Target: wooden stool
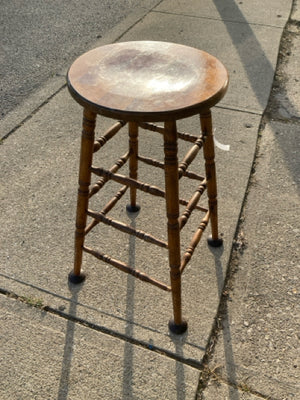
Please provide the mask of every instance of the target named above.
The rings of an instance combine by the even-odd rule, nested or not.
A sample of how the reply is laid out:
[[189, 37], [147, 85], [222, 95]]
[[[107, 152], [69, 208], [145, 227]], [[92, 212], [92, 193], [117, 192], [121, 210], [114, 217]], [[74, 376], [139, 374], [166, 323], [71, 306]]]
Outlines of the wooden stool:
[[[214, 158], [214, 146], [210, 108], [220, 101], [226, 91], [228, 84], [228, 75], [224, 66], [214, 57], [202, 51], [182, 45], [164, 42], [139, 41], [112, 44], [97, 48], [84, 54], [75, 61], [68, 72], [68, 88], [75, 100], [84, 107], [75, 238], [75, 260], [74, 269], [69, 276], [71, 283], [80, 283], [85, 279], [81, 269], [83, 251], [92, 254], [97, 258], [158, 287], [171, 292], [172, 296], [174, 319], [169, 322], [169, 329], [176, 334], [182, 334], [187, 328], [187, 323], [182, 317], [181, 294], [181, 276], [195, 249], [209, 220], [211, 221], [212, 234], [208, 241], [211, 246], [222, 246], [222, 240], [218, 234], [216, 177]], [[84, 245], [85, 236], [99, 221], [149, 242], [168, 249], [170, 273], [170, 286], [160, 282], [122, 262]], [[168, 242], [164, 242], [151, 235], [108, 217], [107, 214], [130, 187], [130, 203], [127, 207], [128, 212], [136, 212], [140, 209], [136, 202], [137, 189], [165, 198], [166, 205]], [[129, 151], [108, 170], [92, 166], [93, 153], [99, 150], [109, 140], [128, 122], [129, 128]], [[138, 127], [163, 134], [164, 146], [164, 163], [138, 155]], [[88, 210], [89, 198], [100, 190], [110, 179], [123, 185], [120, 191], [98, 212]], [[165, 179], [165, 190], [137, 180], [138, 161], [164, 169]], [[180, 250], [180, 232], [195, 208], [205, 214], [182, 258]], [[202, 133], [198, 136], [177, 132], [176, 121], [199, 113]], [[179, 198], [179, 180], [182, 176], [200, 181], [194, 194], [189, 201]], [[94, 129], [97, 113], [119, 121], [101, 137], [95, 141]], [[187, 170], [201, 147], [204, 153], [206, 176], [202, 177]], [[181, 163], [178, 163], [177, 150], [178, 138], [193, 144]], [[198, 201], [206, 188], [208, 197], [208, 209], [198, 206]], [[129, 159], [129, 177], [116, 173]], [[90, 189], [92, 173], [102, 178]], [[187, 207], [180, 217], [179, 213], [179, 204]], [[151, 122], [163, 122], [164, 126], [156, 126]], [[87, 227], [87, 216], [93, 218]]]

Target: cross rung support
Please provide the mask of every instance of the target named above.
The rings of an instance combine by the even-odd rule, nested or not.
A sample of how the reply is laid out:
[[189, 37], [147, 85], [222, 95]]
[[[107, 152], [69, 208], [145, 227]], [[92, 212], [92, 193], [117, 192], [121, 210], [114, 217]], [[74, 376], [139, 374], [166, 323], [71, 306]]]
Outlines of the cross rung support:
[[[179, 219], [179, 226], [181, 230], [184, 227], [191, 215], [193, 210], [195, 209], [202, 195], [206, 189], [206, 187], [207, 183], [206, 178], [199, 186], [193, 195], [188, 203], [186, 208], [182, 214]], [[207, 209], [203, 209], [204, 212], [207, 212]]]
[[181, 163], [179, 165], [179, 177], [181, 177], [186, 171], [189, 166], [195, 158], [201, 148], [202, 148], [204, 140], [204, 136], [202, 134], [195, 142], [194, 144], [185, 156]]
[[[142, 156], [138, 156], [138, 160], [148, 165], [149, 165], [163, 169], [165, 168], [164, 163], [147, 157]], [[186, 171], [181, 174], [191, 179], [203, 181], [205, 178], [193, 172], [187, 171]]]
[[101, 213], [95, 212], [91, 210], [88, 210], [86, 214], [98, 221], [117, 229], [122, 232], [135, 236], [140, 239], [145, 241], [146, 242], [151, 243], [164, 248], [168, 248], [168, 246], [167, 242], [162, 241], [147, 233], [141, 230], [137, 230], [130, 226], [120, 221], [115, 220], [111, 218], [107, 217]]
[[[102, 168], [91, 167], [91, 172], [99, 176], [103, 176], [107, 180], [111, 179], [121, 184], [128, 186], [132, 186], [145, 192], [160, 197], [165, 198], [165, 192], [161, 189], [157, 187], [146, 184], [130, 178], [126, 176], [118, 174], [114, 174]], [[179, 204], [187, 206], [189, 201], [179, 198]], [[201, 207], [197, 206], [194, 208], [203, 211], [207, 210]]]
[[102, 147], [111, 139], [115, 136], [118, 131], [124, 126], [125, 126], [126, 122], [122, 121], [119, 121], [107, 130], [102, 136], [95, 140], [94, 145], [93, 151], [94, 153], [96, 152]]
[[151, 159], [151, 158], [138, 155], [138, 160], [148, 165], [149, 165], [160, 168], [160, 169], [164, 169], [164, 163], [154, 159]]
[[[119, 158], [116, 162], [109, 170], [111, 173], [115, 173], [116, 172], [128, 161], [130, 154], [130, 153], [128, 150], [123, 156]], [[90, 190], [89, 197], [90, 198], [100, 190], [105, 184], [109, 179], [104, 177], [101, 178], [101, 179], [96, 182]]]
[[135, 180], [123, 175], [117, 174], [115, 174], [109, 171], [102, 168], [99, 168], [91, 167], [91, 171], [95, 174], [99, 176], [103, 176], [104, 178], [108, 180], [110, 179], [121, 184], [134, 187], [147, 193], [160, 197], [165, 197], [165, 192], [157, 187], [156, 186], [152, 186], [142, 182]]
[[151, 284], [161, 289], [169, 292], [171, 291], [171, 287], [157, 280], [138, 270], [132, 268], [128, 265], [124, 263], [100, 252], [84, 246], [83, 249], [86, 252], [96, 257], [96, 258], [109, 264], [124, 272], [132, 275], [140, 280]]
[[160, 133], [160, 134], [164, 134], [164, 127], [155, 125], [156, 124], [152, 124], [144, 122], [140, 122], [139, 125], [142, 128], [146, 130], [147, 130]]
[[[121, 198], [126, 192], [128, 188], [127, 186], [123, 186], [116, 194], [105, 206], [101, 211], [100, 213], [103, 215], [107, 214], [115, 205]], [[85, 231], [85, 235], [86, 235], [101, 221], [94, 219], [87, 227]]]
[[209, 220], [209, 212], [208, 210], [205, 216], [202, 220], [193, 237], [181, 260], [180, 272], [182, 273], [190, 260], [198, 244], [207, 225]]
[[[208, 211], [207, 208], [203, 207], [196, 205], [198, 206], [196, 206], [193, 208], [199, 211], [207, 213], [206, 212]], [[187, 200], [183, 199], [179, 199], [179, 204], [181, 205], [188, 206], [188, 202], [189, 203]]]
[[[164, 127], [155, 125], [155, 124], [146, 123], [142, 123], [142, 122], [138, 125], [142, 128], [146, 130], [157, 132], [161, 134], [164, 134]], [[183, 140], [193, 143], [198, 139], [198, 137], [194, 135], [187, 133], [181, 132], [177, 132], [178, 137]]]

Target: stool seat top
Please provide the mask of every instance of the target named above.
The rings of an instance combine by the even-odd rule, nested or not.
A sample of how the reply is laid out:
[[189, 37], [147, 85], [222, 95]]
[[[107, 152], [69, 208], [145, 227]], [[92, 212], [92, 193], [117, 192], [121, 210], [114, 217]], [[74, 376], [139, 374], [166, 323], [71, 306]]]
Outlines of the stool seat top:
[[219, 60], [203, 51], [190, 47], [173, 43], [150, 41], [136, 41], [134, 42], [123, 42], [102, 46], [85, 53], [76, 60], [69, 69], [67, 79], [69, 91], [78, 103], [94, 112], [111, 118], [136, 121], [160, 121], [184, 118], [204, 111], [215, 105], [225, 94], [228, 84], [228, 74], [226, 69]]

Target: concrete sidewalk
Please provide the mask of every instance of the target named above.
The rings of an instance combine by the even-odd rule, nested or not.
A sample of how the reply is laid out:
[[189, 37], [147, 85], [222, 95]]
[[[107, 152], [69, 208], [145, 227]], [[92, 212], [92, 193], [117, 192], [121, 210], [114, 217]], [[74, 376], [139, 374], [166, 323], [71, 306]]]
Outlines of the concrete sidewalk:
[[[297, 271], [297, 234], [299, 239], [299, 190], [296, 137], [299, 130], [300, 98], [295, 87], [299, 47], [299, 24], [290, 21], [288, 38], [294, 42], [295, 57], [289, 48], [280, 56], [282, 72], [277, 77], [277, 92], [272, 92], [267, 113], [262, 120], [270, 96], [282, 34], [291, 12], [292, 0], [273, 0], [245, 2], [233, 1], [148, 0], [93, 47], [119, 40], [161, 40], [177, 42], [203, 49], [219, 58], [229, 70], [231, 81], [227, 95], [213, 111], [215, 134], [219, 142], [230, 145], [230, 152], [216, 150], [221, 231], [224, 235], [224, 248], [212, 251], [202, 241], [183, 277], [183, 308], [190, 325], [187, 334], [180, 337], [171, 336], [166, 325], [171, 315], [171, 300], [168, 295], [149, 285], [137, 281], [85, 255], [84, 263], [87, 279], [81, 287], [67, 286], [67, 274], [72, 269], [73, 239], [81, 117], [81, 108], [69, 97], [63, 77], [53, 78], [23, 105], [0, 122], [1, 137], [5, 138], [0, 146], [1, 162], [1, 297], [1, 363], [0, 398], [7, 399], [234, 399], [296, 399], [299, 395], [299, 337], [295, 328], [299, 321]], [[156, 252], [132, 238], [126, 238], [101, 226], [101, 245], [110, 249], [109, 253], [163, 280], [169, 280], [165, 252]], [[138, 227], [147, 225], [147, 230], [163, 237], [165, 229], [161, 225], [162, 214], [149, 212], [154, 206], [147, 195], [141, 197], [142, 211], [137, 219], [129, 221], [122, 203], [114, 210], [115, 216]], [[141, 133], [141, 147], [155, 158], [161, 159], [161, 137]], [[199, 125], [196, 117], [180, 122], [186, 131], [197, 132]], [[110, 153], [122, 154], [118, 147], [126, 147], [127, 137], [121, 135], [119, 142], [112, 145]], [[112, 123], [102, 117], [97, 124], [98, 134]], [[249, 193], [241, 222], [240, 217], [247, 189]], [[300, 21], [296, 3], [292, 16], [293, 20]], [[148, 182], [153, 178], [147, 169], [141, 171]], [[109, 166], [114, 159], [106, 153], [103, 160]], [[256, 149], [258, 157], [253, 175], [253, 161]], [[185, 245], [191, 236], [186, 232]], [[201, 159], [193, 165], [201, 167]]]

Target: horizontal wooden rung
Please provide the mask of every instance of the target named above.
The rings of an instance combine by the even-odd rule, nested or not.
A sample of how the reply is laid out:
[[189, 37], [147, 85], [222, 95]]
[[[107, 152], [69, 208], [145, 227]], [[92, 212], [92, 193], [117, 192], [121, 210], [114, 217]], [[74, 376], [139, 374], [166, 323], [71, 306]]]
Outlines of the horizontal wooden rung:
[[181, 274], [190, 260], [198, 244], [207, 225], [209, 220], [209, 211], [208, 211], [205, 216], [202, 220], [199, 226], [194, 234], [192, 239], [182, 258], [181, 263], [180, 270]]
[[116, 123], [111, 127], [100, 137], [94, 142], [94, 147], [93, 151], [96, 152], [103, 146], [111, 139], [112, 139], [119, 130], [124, 126], [125, 126], [126, 122], [122, 121], [120, 121]]
[[[105, 206], [100, 212], [103, 215], [107, 214], [115, 205], [121, 198], [126, 192], [128, 188], [127, 186], [123, 186], [116, 194]], [[93, 228], [101, 221], [99, 221], [95, 219], [86, 227], [85, 231], [85, 235], [87, 235], [90, 231]]]
[[185, 171], [184, 173], [183, 171], [183, 176], [185, 176], [191, 179], [198, 180], [198, 181], [202, 181], [206, 178], [204, 176], [200, 175], [199, 175], [191, 171]]
[[[157, 132], [161, 134], [164, 134], [164, 127], [155, 125], [156, 124], [144, 123], [139, 123], [139, 126], [144, 129], [147, 130]], [[178, 137], [183, 140], [194, 143], [198, 138], [199, 137], [188, 133], [178, 132], [177, 133]]]
[[[192, 212], [196, 207], [202, 195], [206, 188], [207, 182], [205, 179], [199, 186], [193, 195], [188, 203], [186, 208], [183, 213], [179, 219], [179, 224], [181, 230], [183, 228], [190, 217]], [[208, 210], [204, 209], [203, 209], [205, 213]]]
[[[194, 209], [199, 210], [197, 211], [205, 212], [205, 214], [208, 210], [207, 208], [196, 205]], [[182, 205], [187, 206], [189, 202], [187, 200], [183, 199], [179, 199], [179, 204]]]
[[164, 169], [164, 163], [154, 159], [151, 159], [151, 158], [138, 155], [138, 160], [148, 165], [149, 165], [160, 168], [160, 169]]
[[[164, 163], [157, 160], [142, 156], [138, 155], [138, 160], [145, 163], [145, 164], [160, 168], [160, 169], [164, 169], [165, 167]], [[188, 177], [188, 178], [202, 181], [205, 179], [204, 177], [193, 172], [188, 171], [184, 171], [181, 175]], [[180, 170], [179, 173], [180, 174]]]
[[109, 264], [126, 273], [130, 274], [139, 279], [142, 281], [149, 283], [161, 289], [169, 292], [171, 291], [171, 287], [155, 279], [140, 271], [136, 269], [131, 268], [130, 266], [124, 263], [100, 252], [84, 246], [83, 249], [86, 252], [96, 257], [96, 258]]
[[[129, 158], [130, 153], [128, 150], [123, 156], [119, 158], [116, 162], [109, 170], [111, 173], [115, 173], [116, 172], [126, 163]], [[90, 190], [89, 197], [90, 198], [95, 194], [99, 192], [99, 191], [105, 184], [109, 179], [104, 177], [103, 177], [95, 183]]]
[[[114, 174], [102, 168], [91, 167], [91, 172], [99, 176], [103, 176], [106, 180], [110, 179], [119, 183], [127, 186], [131, 186], [150, 194], [156, 196], [160, 197], [165, 198], [165, 192], [161, 189], [155, 186], [152, 186], [147, 184], [120, 174]], [[179, 204], [184, 205], [188, 205], [188, 201], [180, 198], [179, 200]], [[205, 211], [207, 210], [201, 207], [197, 206], [194, 208], [201, 211]]]
[[110, 179], [124, 185], [130, 186], [159, 197], [165, 197], [165, 192], [157, 187], [156, 186], [152, 186], [147, 184], [120, 174], [115, 174], [109, 171], [102, 168], [91, 167], [91, 172], [99, 176], [103, 176], [106, 179]]
[[191, 148], [187, 153], [182, 161], [179, 165], [179, 177], [181, 177], [186, 171], [189, 166], [195, 158], [201, 148], [202, 148], [204, 140], [202, 135], [194, 142], [194, 144]]
[[147, 233], [141, 230], [137, 230], [130, 226], [124, 223], [105, 216], [104, 214], [92, 211], [93, 210], [88, 210], [87, 213], [88, 215], [98, 221], [110, 226], [123, 232], [137, 237], [140, 239], [152, 244], [165, 248], [169, 248], [167, 242], [162, 241]]

